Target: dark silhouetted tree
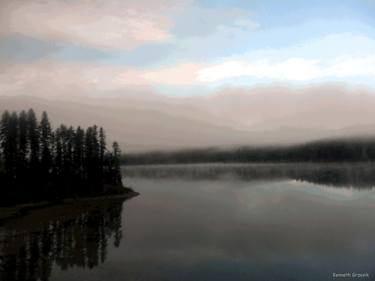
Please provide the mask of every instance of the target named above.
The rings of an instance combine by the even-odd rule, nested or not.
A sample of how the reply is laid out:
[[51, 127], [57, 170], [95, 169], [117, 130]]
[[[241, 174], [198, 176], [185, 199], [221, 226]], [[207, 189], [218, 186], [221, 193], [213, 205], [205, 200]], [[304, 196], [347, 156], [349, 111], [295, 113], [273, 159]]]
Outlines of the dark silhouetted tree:
[[121, 155], [121, 151], [117, 142], [113, 142], [112, 147], [112, 170], [111, 179], [113, 180], [113, 184], [115, 184], [116, 185], [121, 183], [121, 159], [120, 161]]
[[43, 113], [39, 124], [33, 110], [31, 108], [27, 113], [23, 110], [19, 115], [15, 112], [4, 111], [0, 124], [0, 193], [2, 200], [2, 204], [6, 203], [44, 200], [58, 198], [81, 196], [103, 193], [105, 185], [121, 185], [120, 162], [120, 150], [117, 142], [113, 146], [113, 152], [108, 152], [106, 148], [105, 134], [103, 128], [98, 129], [96, 125], [88, 127], [86, 131], [80, 127], [75, 128], [62, 125], [53, 131], [46, 112]]
[[85, 178], [85, 176], [84, 171], [85, 173], [84, 164], [85, 159], [84, 148], [85, 134], [84, 130], [81, 129], [81, 127], [78, 127], [75, 133], [73, 143], [73, 159], [74, 177], [75, 181], [79, 182], [83, 182]]
[[104, 164], [104, 156], [106, 148], [106, 138], [105, 133], [103, 128], [101, 127], [99, 131], [99, 163], [100, 173], [103, 174]]
[[30, 166], [35, 169], [37, 169], [39, 164], [40, 141], [39, 131], [38, 129], [38, 125], [35, 113], [32, 109], [30, 109], [27, 114], [28, 134], [29, 141], [30, 147]]
[[50, 123], [46, 112], [44, 112], [43, 111], [39, 129], [40, 133], [40, 141], [41, 157], [40, 162], [41, 176], [47, 180], [48, 182], [50, 179], [50, 174], [52, 166], [53, 161], [52, 156], [52, 132]]

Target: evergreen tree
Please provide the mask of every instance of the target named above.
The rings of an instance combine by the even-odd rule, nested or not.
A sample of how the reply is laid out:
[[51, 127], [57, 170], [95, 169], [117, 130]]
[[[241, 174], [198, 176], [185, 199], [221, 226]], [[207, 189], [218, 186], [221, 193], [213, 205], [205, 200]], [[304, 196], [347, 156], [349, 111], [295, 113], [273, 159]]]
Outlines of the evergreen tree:
[[85, 160], [84, 153], [84, 140], [85, 134], [84, 130], [82, 130], [80, 126], [76, 130], [74, 137], [73, 144], [73, 164], [75, 175], [75, 179], [81, 183], [84, 179], [84, 158]]
[[111, 177], [113, 181], [113, 184], [118, 185], [116, 184], [121, 184], [121, 159], [121, 151], [117, 142], [113, 142], [112, 146], [113, 152], [112, 151], [113, 158], [112, 173]]
[[0, 186], [1, 187], [0, 191], [2, 195], [1, 198], [4, 201], [0, 203], [4, 203], [8, 198], [10, 190], [12, 171], [10, 163], [11, 163], [11, 148], [9, 136], [9, 132], [10, 114], [8, 111], [5, 111], [2, 116], [0, 127], [0, 137], [1, 159], [2, 165], [0, 166], [4, 172], [4, 173], [0, 178], [3, 182]]
[[26, 202], [32, 200], [43, 200], [57, 198], [63, 198], [82, 195], [98, 194], [103, 191], [106, 184], [121, 186], [120, 159], [120, 149], [117, 143], [113, 143], [113, 149], [111, 153], [107, 152], [104, 129], [96, 126], [88, 127], [86, 131], [80, 127], [76, 129], [62, 125], [53, 131], [46, 112], [43, 112], [39, 125], [34, 112], [31, 108], [27, 113], [23, 110], [19, 115], [15, 112], [11, 113], [4, 111], [0, 123], [0, 187], [0, 194], [3, 202]]
[[72, 126], [68, 127], [70, 128], [67, 128], [64, 136], [65, 152], [64, 161], [65, 179], [67, 182], [67, 191], [69, 194], [72, 193], [74, 194], [76, 192], [71, 190], [73, 183], [74, 179], [73, 160], [73, 148], [74, 134], [75, 134], [74, 130]]
[[38, 169], [39, 162], [40, 144], [40, 140], [38, 127], [37, 120], [35, 113], [32, 109], [30, 109], [27, 114], [27, 121], [28, 129], [27, 127], [30, 155], [30, 166], [32, 171], [37, 171]]
[[62, 180], [63, 176], [63, 149], [61, 128], [58, 128], [55, 133], [54, 136], [55, 155], [54, 166], [54, 175], [57, 181], [58, 179], [58, 181]]
[[87, 188], [90, 192], [92, 187], [91, 185], [92, 183], [92, 179], [93, 173], [93, 161], [94, 157], [92, 137], [93, 139], [93, 131], [92, 127], [88, 127], [86, 130], [85, 135], [85, 149], [84, 153], [85, 163], [85, 170], [84, 174], [88, 184]]
[[25, 111], [21, 111], [18, 122], [19, 123], [19, 127], [18, 150], [19, 162], [23, 162], [18, 164], [23, 165], [24, 165], [27, 159], [28, 153], [28, 149], [29, 145], [28, 140], [28, 131], [27, 115]]
[[44, 178], [46, 183], [48, 182], [50, 176], [50, 172], [52, 164], [52, 132], [50, 123], [46, 112], [42, 112], [42, 118], [41, 120], [39, 129], [40, 133], [40, 139], [41, 159], [40, 161], [42, 177]]
[[6, 176], [6, 180], [10, 183], [16, 179], [16, 163], [17, 157], [16, 159], [17, 147], [17, 117], [15, 112], [11, 114], [7, 111], [5, 111], [2, 116], [0, 133], [1, 147], [3, 154], [4, 164], [4, 168]]
[[[18, 138], [17, 145], [18, 149], [17, 166], [17, 177], [20, 179], [18, 180], [20, 183], [23, 187], [28, 180], [27, 176], [28, 162], [27, 156], [28, 158], [29, 145], [28, 138], [28, 134], [27, 129], [28, 131], [27, 115], [25, 111], [22, 111], [19, 116], [18, 121]], [[24, 190], [19, 191], [23, 193], [28, 192], [25, 190]]]
[[103, 173], [104, 157], [106, 146], [106, 138], [105, 133], [103, 128], [101, 127], [99, 131], [99, 153], [100, 165], [100, 169], [101, 173]]
[[18, 148], [18, 116], [16, 112], [13, 112], [10, 117], [9, 121], [8, 142], [9, 155], [7, 166], [8, 164], [8, 169], [11, 180], [14, 181], [17, 179], [17, 170]]

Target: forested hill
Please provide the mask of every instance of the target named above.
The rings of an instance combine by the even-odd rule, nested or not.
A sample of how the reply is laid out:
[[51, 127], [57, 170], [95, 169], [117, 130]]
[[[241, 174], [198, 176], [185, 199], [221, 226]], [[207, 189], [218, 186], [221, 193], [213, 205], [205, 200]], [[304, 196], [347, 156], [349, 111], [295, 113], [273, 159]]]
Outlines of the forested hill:
[[103, 128], [99, 128], [95, 125], [85, 129], [80, 127], [75, 128], [62, 125], [55, 130], [51, 128], [47, 113], [44, 111], [39, 122], [34, 111], [30, 110], [18, 113], [5, 111], [1, 116], [0, 127], [0, 204], [5, 205], [35, 201], [103, 194], [109, 190], [123, 191], [120, 170], [120, 158], [121, 152], [117, 143], [113, 143], [111, 149], [107, 150], [105, 133]]
[[168, 152], [164, 151], [149, 152], [130, 154], [122, 158], [122, 163], [133, 165], [156, 164], [200, 163], [220, 162], [227, 163], [237, 162], [241, 163], [252, 162], [348, 162], [375, 161], [375, 138], [348, 138], [344, 139], [334, 139], [317, 141], [298, 145], [282, 146], [248, 147], [242, 147], [230, 149], [222, 149], [212, 148], [184, 150]]

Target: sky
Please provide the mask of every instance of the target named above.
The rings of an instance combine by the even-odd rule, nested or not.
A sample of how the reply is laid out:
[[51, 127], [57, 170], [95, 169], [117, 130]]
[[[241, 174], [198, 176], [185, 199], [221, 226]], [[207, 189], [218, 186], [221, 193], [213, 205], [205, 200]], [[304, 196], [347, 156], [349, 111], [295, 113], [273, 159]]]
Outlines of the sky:
[[369, 0], [246, 0], [177, 0], [0, 0], [0, 95], [31, 95], [59, 97], [120, 95], [126, 93], [156, 93], [169, 96], [205, 96], [224, 88], [248, 88], [271, 85], [287, 85], [293, 87], [330, 83], [375, 88], [375, 0]]

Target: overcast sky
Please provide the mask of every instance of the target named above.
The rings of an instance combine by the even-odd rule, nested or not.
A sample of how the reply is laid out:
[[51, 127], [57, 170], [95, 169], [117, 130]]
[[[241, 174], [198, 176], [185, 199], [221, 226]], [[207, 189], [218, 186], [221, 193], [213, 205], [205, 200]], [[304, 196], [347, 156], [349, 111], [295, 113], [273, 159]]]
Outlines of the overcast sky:
[[146, 91], [175, 96], [206, 95], [225, 87], [250, 87], [277, 84], [299, 86], [331, 82], [375, 88], [375, 0], [283, 0], [254, 0], [250, 1], [208, 0], [197, 1], [187, 0], [0, 0], [0, 95], [29, 94], [33, 95], [70, 97], [74, 95], [104, 95], [114, 93], [119, 94], [127, 92]]

